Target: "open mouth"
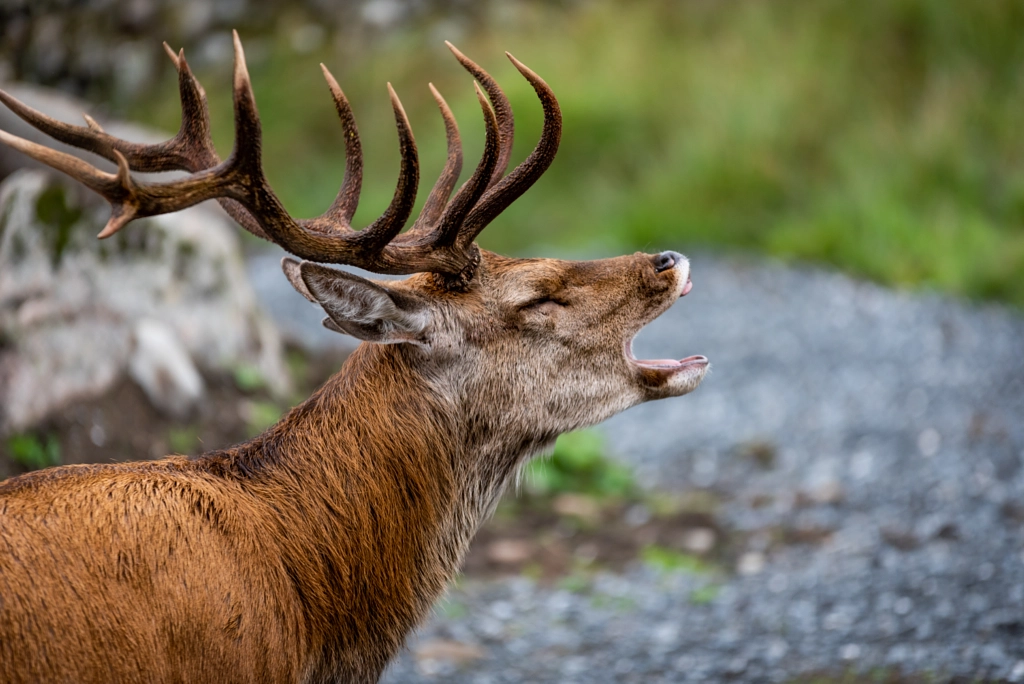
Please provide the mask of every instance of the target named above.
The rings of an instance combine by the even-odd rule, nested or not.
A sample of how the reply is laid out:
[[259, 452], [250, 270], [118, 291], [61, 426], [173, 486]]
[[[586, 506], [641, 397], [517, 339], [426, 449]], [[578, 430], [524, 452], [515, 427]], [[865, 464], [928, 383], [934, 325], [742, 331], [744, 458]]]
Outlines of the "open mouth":
[[[671, 359], [637, 359], [632, 351], [633, 341], [632, 337], [626, 342], [625, 349], [626, 358], [632, 364], [642, 369], [648, 369], [662, 375], [672, 375], [690, 370], [695, 371], [702, 370], [708, 366], [709, 360], [704, 355], [692, 355], [679, 360]], [[690, 292], [693, 286], [692, 282], [688, 276], [686, 282], [681, 291], [679, 297], [683, 297]]]

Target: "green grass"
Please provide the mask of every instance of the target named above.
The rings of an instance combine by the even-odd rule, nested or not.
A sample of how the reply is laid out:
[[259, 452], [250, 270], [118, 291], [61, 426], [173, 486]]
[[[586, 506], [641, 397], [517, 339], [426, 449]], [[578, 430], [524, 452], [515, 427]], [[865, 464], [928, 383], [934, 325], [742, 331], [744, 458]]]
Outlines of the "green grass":
[[199, 427], [192, 425], [172, 427], [168, 432], [168, 443], [171, 453], [186, 455], [196, 453], [201, 445], [199, 437]]
[[241, 363], [234, 368], [233, 377], [236, 387], [243, 392], [251, 393], [265, 388], [266, 384], [265, 380], [259, 368], [251, 364]]
[[62, 464], [60, 444], [54, 434], [42, 436], [28, 433], [11, 435], [7, 440], [7, 450], [13, 460], [29, 470], [36, 470]]
[[602, 437], [598, 432], [588, 430], [563, 434], [559, 437], [554, 451], [550, 458], [539, 458], [530, 462], [526, 467], [524, 479], [530, 493], [544, 496], [562, 493], [578, 493], [590, 495], [600, 500], [609, 498], [626, 499], [639, 493], [631, 472], [628, 468], [609, 459], [606, 454]]
[[691, 603], [698, 605], [703, 605], [712, 603], [718, 596], [720, 592], [720, 585], [709, 584], [692, 591], [689, 596]]
[[[1024, 306], [1024, 79], [1024, 5], [1013, 0], [863, 0], [687, 2], [658, 1], [618, 3], [607, 0], [585, 3], [500, 3], [455, 41], [502, 82], [518, 115], [514, 161], [524, 158], [539, 133], [540, 109], [528, 86], [501, 56], [507, 48], [545, 77], [557, 93], [566, 119], [560, 157], [538, 185], [482, 235], [485, 246], [519, 254], [547, 255], [575, 251], [606, 255], [636, 249], [723, 247], [833, 265], [857, 275], [896, 285], [931, 287], [968, 297], [993, 298]], [[482, 127], [467, 76], [443, 49], [441, 20], [426, 20], [377, 40], [337, 40], [311, 54], [295, 54], [284, 38], [267, 39], [263, 57], [249, 63], [265, 130], [264, 153], [268, 177], [292, 212], [306, 217], [327, 208], [344, 171], [341, 134], [316, 63], [326, 61], [352, 100], [363, 136], [368, 171], [357, 225], [364, 225], [383, 210], [392, 194], [398, 162], [394, 129], [383, 82], [394, 82], [417, 132], [422, 165], [421, 202], [444, 160], [442, 126], [425, 84], [432, 80], [446, 95], [461, 123], [469, 173], [481, 148]], [[218, 147], [226, 154], [232, 142], [227, 69], [201, 75], [212, 102]], [[177, 126], [176, 92], [169, 75], [157, 94], [134, 108], [132, 114], [169, 129]]]
[[247, 403], [246, 430], [251, 438], [261, 433], [279, 421], [284, 412], [282, 406], [275, 402], [264, 400], [258, 401], [251, 401]]
[[[652, 544], [644, 547], [641, 551], [641, 560], [647, 565], [663, 572], [676, 572], [694, 574], [709, 574], [714, 572], [714, 566], [697, 556], [657, 545]], [[701, 593], [694, 601], [699, 602], [707, 602], [713, 599], [713, 595], [709, 596], [705, 593]]]

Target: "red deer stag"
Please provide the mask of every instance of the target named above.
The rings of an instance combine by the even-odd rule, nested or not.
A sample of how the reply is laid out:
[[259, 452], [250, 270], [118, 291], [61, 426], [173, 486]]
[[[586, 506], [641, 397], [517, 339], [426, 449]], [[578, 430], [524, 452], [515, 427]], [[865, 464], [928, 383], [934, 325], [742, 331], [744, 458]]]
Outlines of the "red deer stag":
[[[327, 327], [365, 341], [326, 385], [251, 442], [191, 458], [172, 456], [159, 461], [60, 467], [22, 475], [0, 484], [0, 680], [7, 682], [374, 682], [454, 575], [473, 535], [525, 461], [552, 446], [558, 434], [597, 423], [640, 402], [686, 394], [702, 382], [708, 359], [636, 360], [630, 348], [635, 334], [690, 290], [689, 262], [678, 253], [642, 254], [586, 262], [508, 258], [479, 249], [474, 241], [483, 228], [532, 185], [551, 164], [560, 140], [561, 116], [555, 97], [542, 79], [510, 55], [509, 59], [536, 90], [545, 114], [540, 142], [526, 160], [505, 175], [512, 147], [513, 119], [509, 103], [491, 76], [453, 47], [454, 56], [473, 75], [486, 126], [486, 148], [474, 173], [450, 199], [462, 165], [459, 133], [450, 109], [432, 86], [447, 131], [448, 161], [411, 229], [401, 232], [413, 207], [419, 174], [416, 147], [403, 107], [391, 90], [402, 159], [397, 191], [383, 215], [361, 231], [350, 228], [361, 186], [361, 148], [350, 106], [331, 74], [323, 70], [345, 134], [347, 168], [338, 197], [323, 216], [305, 220], [291, 218], [267, 183], [261, 167], [261, 129], [241, 46], [236, 35], [234, 77], [235, 147], [223, 163], [211, 143], [205, 95], [181, 54], [170, 53], [179, 73], [183, 125], [175, 137], [159, 145], [140, 145], [113, 138], [89, 117], [85, 128], [53, 120], [1, 92], [5, 105], [51, 137], [117, 162], [117, 173], [107, 173], [67, 154], [0, 132], [2, 142], [79, 180], [111, 202], [114, 212], [99, 237], [110, 236], [136, 218], [168, 213], [215, 197], [241, 226], [299, 258], [283, 260], [284, 273], [301, 295], [323, 307]], [[403, 281], [373, 282], [314, 262], [353, 265], [381, 274], [416, 274]], [[133, 179], [131, 172], [188, 171], [188, 177], [152, 185]]]

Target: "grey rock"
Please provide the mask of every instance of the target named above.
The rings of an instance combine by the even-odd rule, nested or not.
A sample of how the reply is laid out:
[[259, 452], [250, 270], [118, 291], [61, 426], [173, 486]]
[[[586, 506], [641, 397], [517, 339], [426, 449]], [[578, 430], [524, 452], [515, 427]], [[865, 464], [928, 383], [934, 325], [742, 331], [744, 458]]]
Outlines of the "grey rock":
[[[107, 207], [69, 182], [43, 171], [22, 170], [6, 178], [0, 188], [0, 433], [28, 429], [70, 401], [98, 396], [133, 367], [133, 374], [158, 406], [174, 413], [187, 410], [199, 397], [189, 366], [212, 372], [229, 372], [242, 364], [256, 367], [272, 390], [283, 395], [288, 391], [289, 378], [284, 364], [280, 336], [258, 306], [244, 271], [235, 226], [216, 206], [198, 206], [175, 214], [136, 222], [105, 242], [94, 238], [110, 213]], [[150, 320], [158, 320], [166, 329], [159, 343], [152, 340]], [[155, 381], [164, 372], [170, 372], [171, 382]], [[171, 349], [180, 350], [188, 358], [173, 358]]]
[[134, 331], [134, 348], [129, 359], [128, 374], [143, 390], [153, 405], [167, 414], [184, 419], [198, 406], [204, 395], [204, 383], [189, 354], [170, 326], [156, 319], [143, 318], [136, 323]]

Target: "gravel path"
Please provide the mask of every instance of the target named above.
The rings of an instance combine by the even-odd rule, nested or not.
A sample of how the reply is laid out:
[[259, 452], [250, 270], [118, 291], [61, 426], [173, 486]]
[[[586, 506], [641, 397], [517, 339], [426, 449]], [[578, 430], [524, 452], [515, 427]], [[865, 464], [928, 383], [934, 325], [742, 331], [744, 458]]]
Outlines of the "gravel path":
[[[642, 333], [635, 346], [639, 356], [707, 354], [714, 370], [694, 395], [635, 408], [602, 425], [613, 451], [634, 468], [641, 483], [674, 490], [709, 489], [723, 501], [719, 521], [747, 538], [736, 571], [723, 577], [660, 573], [640, 566], [622, 576], [602, 575], [582, 591], [543, 588], [525, 579], [491, 583], [467, 581], [454, 590], [384, 679], [388, 682], [606, 682], [787, 681], [813, 672], [877, 672], [881, 667], [948, 680], [959, 677], [1024, 682], [1024, 317], [1003, 308], [971, 306], [936, 296], [897, 293], [830, 273], [700, 255], [693, 259], [695, 291]], [[826, 540], [818, 544], [773, 545], [766, 530], [805, 530]], [[713, 582], [718, 593], [699, 592], [693, 593]]]

